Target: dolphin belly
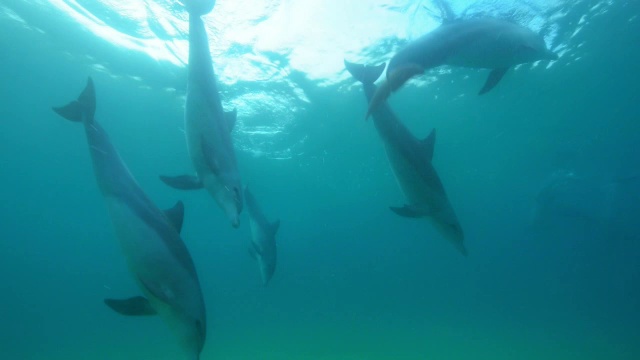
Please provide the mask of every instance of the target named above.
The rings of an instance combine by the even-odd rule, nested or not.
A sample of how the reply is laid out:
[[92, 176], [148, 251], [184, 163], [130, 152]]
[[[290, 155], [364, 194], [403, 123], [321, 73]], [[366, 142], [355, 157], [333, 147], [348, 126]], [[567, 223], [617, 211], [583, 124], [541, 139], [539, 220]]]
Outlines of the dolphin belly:
[[[197, 318], [204, 319], [204, 306], [200, 288], [197, 277], [177, 257], [170, 247], [170, 241], [179, 239], [176, 231], [175, 239], [166, 239], [159, 235], [158, 230], [153, 228], [125, 203], [117, 198], [107, 196], [106, 200], [111, 219], [129, 268], [146, 296], [154, 303], [154, 299], [172, 307], [182, 309]], [[163, 315], [160, 309], [156, 309], [162, 315], [170, 317], [172, 312]]]
[[[176, 249], [180, 244], [174, 241], [180, 241], [179, 235], [170, 233], [163, 236], [136, 213], [129, 205], [117, 198], [107, 197], [106, 202], [115, 231], [125, 257], [129, 269], [135, 280], [153, 308], [180, 340], [181, 345], [190, 357], [197, 358], [202, 348], [206, 334], [206, 312], [203, 298], [197, 275], [187, 264], [176, 256]], [[197, 324], [194, 328], [193, 321]]]

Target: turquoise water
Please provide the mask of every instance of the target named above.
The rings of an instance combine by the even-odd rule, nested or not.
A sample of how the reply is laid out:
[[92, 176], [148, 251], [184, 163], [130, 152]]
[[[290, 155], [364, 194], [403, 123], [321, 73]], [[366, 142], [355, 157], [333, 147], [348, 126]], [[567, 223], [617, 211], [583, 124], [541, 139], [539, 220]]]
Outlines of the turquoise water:
[[[353, 44], [336, 39], [310, 43], [304, 34], [280, 38], [308, 52], [285, 51], [273, 44], [243, 42], [241, 33], [219, 30], [241, 15], [265, 24], [285, 18], [293, 24], [309, 16], [303, 5], [284, 2], [250, 8], [268, 15], [224, 13], [231, 2], [220, 0], [210, 17], [214, 63], [219, 61], [225, 108], [238, 107], [239, 125], [234, 133], [240, 170], [270, 219], [282, 220], [278, 236], [279, 263], [272, 281], [263, 288], [256, 264], [247, 253], [250, 233], [246, 213], [241, 228], [233, 229], [211, 198], [202, 192], [181, 192], [167, 188], [156, 176], [191, 171], [181, 125], [187, 72], [179, 57], [152, 56], [82, 28], [91, 26], [51, 9], [63, 2], [13, 1], [0, 2], [0, 119], [0, 208], [4, 237], [0, 243], [1, 301], [0, 350], [6, 359], [180, 359], [181, 352], [166, 325], [158, 318], [123, 318], [102, 304], [104, 297], [125, 297], [140, 294], [127, 270], [94, 178], [82, 128], [57, 117], [49, 108], [75, 97], [89, 74], [96, 81], [98, 101], [97, 115], [141, 186], [160, 207], [170, 207], [180, 198], [187, 206], [183, 237], [197, 266], [208, 312], [208, 336], [201, 359], [640, 359], [640, 193], [639, 118], [640, 5], [633, 1], [536, 2], [538, 7], [518, 2], [451, 2], [456, 12], [507, 14], [514, 6], [531, 27], [549, 25], [547, 41], [562, 53], [552, 65], [523, 66], [508, 73], [496, 89], [482, 97], [475, 96], [487, 72], [457, 68], [428, 74], [436, 82], [415, 82], [391, 97], [390, 106], [420, 139], [434, 126], [438, 132], [434, 162], [465, 232], [469, 257], [463, 258], [426, 223], [399, 218], [387, 209], [404, 202], [372, 123], [362, 121], [367, 107], [361, 90], [338, 65], [344, 56], [363, 62], [388, 61], [394, 50], [433, 20], [431, 3], [398, 2], [366, 7], [371, 25], [378, 15], [399, 27], [404, 36], [374, 37], [384, 33], [354, 26], [348, 35], [370, 42]], [[78, 2], [120, 34], [143, 32], [131, 18], [114, 16], [124, 9], [88, 1]], [[167, 6], [165, 16], [185, 20], [179, 6]], [[234, 60], [246, 59], [253, 67], [234, 68]], [[312, 62], [308, 56], [327, 56]]]

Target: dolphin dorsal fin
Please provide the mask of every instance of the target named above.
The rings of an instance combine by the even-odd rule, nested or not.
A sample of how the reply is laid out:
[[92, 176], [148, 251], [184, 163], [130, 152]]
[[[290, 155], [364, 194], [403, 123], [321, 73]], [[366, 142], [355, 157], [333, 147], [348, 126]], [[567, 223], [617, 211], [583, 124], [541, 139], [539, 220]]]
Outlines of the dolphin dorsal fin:
[[224, 118], [228, 125], [230, 133], [232, 131], [236, 123], [237, 117], [237, 107], [232, 110], [227, 112], [224, 112]]
[[420, 142], [423, 149], [425, 155], [429, 162], [431, 162], [433, 157], [434, 152], [435, 140], [435, 129], [432, 129], [432, 130], [429, 135]]
[[184, 206], [182, 201], [178, 201], [173, 207], [164, 211], [165, 214], [178, 233], [180, 233], [182, 228], [184, 215]]

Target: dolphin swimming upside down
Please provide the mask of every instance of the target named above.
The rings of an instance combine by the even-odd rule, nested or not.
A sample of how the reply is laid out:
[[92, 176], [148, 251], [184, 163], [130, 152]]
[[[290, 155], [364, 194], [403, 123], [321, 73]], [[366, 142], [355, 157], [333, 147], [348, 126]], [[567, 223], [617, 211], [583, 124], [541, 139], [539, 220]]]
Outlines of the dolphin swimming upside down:
[[196, 172], [196, 176], [185, 175], [173, 177], [161, 176], [161, 180], [171, 187], [186, 190], [205, 188], [224, 211], [233, 227], [239, 227], [239, 216], [243, 207], [242, 186], [231, 136], [236, 120], [236, 110], [228, 112], [223, 111], [215, 76], [205, 27], [201, 16], [211, 11], [216, 0], [184, 0], [189, 14], [189, 50], [188, 79], [185, 112], [184, 116], [187, 145], [190, 157]]

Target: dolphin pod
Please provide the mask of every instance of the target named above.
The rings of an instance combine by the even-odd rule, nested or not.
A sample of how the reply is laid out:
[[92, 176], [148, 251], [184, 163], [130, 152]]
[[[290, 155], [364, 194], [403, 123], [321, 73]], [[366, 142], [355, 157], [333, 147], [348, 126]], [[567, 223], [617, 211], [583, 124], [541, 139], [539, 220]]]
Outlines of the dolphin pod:
[[205, 27], [201, 17], [213, 9], [216, 0], [191, 0], [185, 2], [189, 15], [189, 48], [188, 79], [185, 112], [184, 118], [188, 151], [197, 176], [186, 175], [178, 176], [160, 176], [161, 180], [171, 187], [186, 190], [205, 188], [224, 211], [233, 227], [239, 227], [239, 217], [243, 207], [242, 186], [231, 136], [236, 120], [237, 111], [224, 112], [218, 91]]
[[559, 57], [547, 48], [543, 38], [529, 29], [505, 20], [490, 18], [460, 19], [450, 19], [446, 18], [441, 26], [410, 43], [392, 57], [387, 68], [386, 79], [377, 90], [370, 102], [366, 118], [394, 92], [410, 79], [430, 69], [443, 65], [492, 69], [479, 94], [487, 93], [496, 86], [511, 66], [542, 60], [554, 60]]
[[193, 360], [198, 359], [206, 338], [206, 317], [204, 301], [194, 263], [179, 233], [182, 227], [184, 208], [181, 202], [164, 212], [153, 203], [138, 185], [109, 139], [108, 135], [94, 118], [96, 103], [93, 81], [89, 78], [88, 83], [78, 99], [65, 106], [52, 108], [56, 113], [73, 122], [81, 122], [84, 126], [97, 183], [104, 198], [117, 236], [132, 276], [144, 295], [121, 300], [106, 299], [105, 303], [114, 310], [124, 315], [137, 316], [159, 314], [176, 335], [188, 359]]
[[[435, 129], [423, 140], [417, 139], [399, 120], [385, 101], [373, 110], [372, 114], [375, 127], [384, 144], [387, 156], [395, 175], [408, 203], [402, 207], [391, 207], [392, 211], [401, 216], [409, 218], [428, 218], [443, 237], [452, 243], [459, 252], [466, 256], [467, 251], [464, 245], [464, 236], [462, 228], [449, 201], [443, 185], [432, 163], [435, 141]], [[347, 69], [355, 79], [362, 83], [367, 100], [370, 101], [376, 92], [375, 82], [384, 70], [384, 64], [377, 66], [367, 66], [344, 61]]]
[[256, 199], [247, 187], [245, 190], [245, 199], [247, 208], [249, 213], [251, 230], [252, 236], [249, 251], [252, 257], [257, 260], [263, 284], [266, 286], [272, 277], [275, 271], [277, 260], [277, 253], [275, 236], [279, 228], [280, 221], [269, 222], [263, 213]]

